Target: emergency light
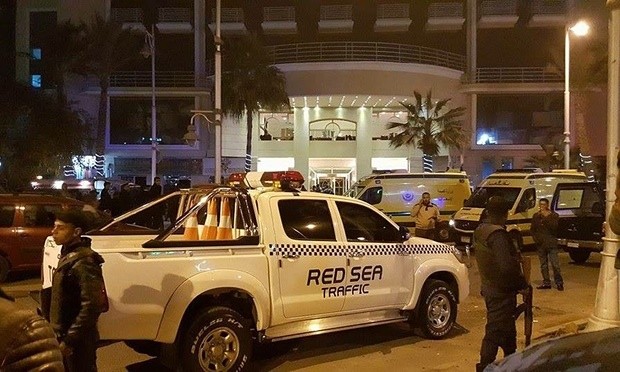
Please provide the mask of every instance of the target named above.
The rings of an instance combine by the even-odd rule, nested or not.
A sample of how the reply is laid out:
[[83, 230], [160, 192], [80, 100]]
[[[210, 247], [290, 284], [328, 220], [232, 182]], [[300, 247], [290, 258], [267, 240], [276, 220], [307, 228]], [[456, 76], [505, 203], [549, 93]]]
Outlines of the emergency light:
[[295, 182], [299, 183], [299, 188], [304, 183], [304, 179], [301, 173], [297, 171], [270, 171], [268, 172], [258, 172], [238, 173], [234, 173], [229, 176], [228, 183], [230, 186], [245, 187], [253, 189], [264, 187], [272, 187], [275, 189], [282, 189], [282, 183], [286, 183], [290, 184]]

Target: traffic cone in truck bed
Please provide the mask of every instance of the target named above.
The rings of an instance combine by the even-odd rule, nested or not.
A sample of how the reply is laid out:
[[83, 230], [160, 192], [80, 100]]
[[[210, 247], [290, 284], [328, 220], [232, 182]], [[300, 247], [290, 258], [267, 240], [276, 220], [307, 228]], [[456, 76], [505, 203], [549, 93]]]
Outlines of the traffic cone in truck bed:
[[223, 198], [221, 203], [220, 214], [220, 219], [219, 224], [217, 228], [217, 235], [216, 239], [221, 240], [228, 240], [232, 239], [232, 226], [229, 201], [225, 198]]
[[198, 240], [198, 229], [197, 214], [195, 213], [188, 217], [189, 218], [185, 221], [184, 232], [184, 240]]
[[201, 240], [213, 240], [217, 238], [217, 229], [218, 231], [217, 216], [218, 211], [217, 204], [217, 199], [214, 198], [209, 201], [207, 212], [207, 215], [204, 226], [201, 236]]

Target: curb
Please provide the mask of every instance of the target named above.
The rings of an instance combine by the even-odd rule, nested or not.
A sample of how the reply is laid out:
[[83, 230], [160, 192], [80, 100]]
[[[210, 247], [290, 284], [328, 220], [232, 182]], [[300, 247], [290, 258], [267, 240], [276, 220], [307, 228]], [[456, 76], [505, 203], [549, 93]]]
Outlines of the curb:
[[573, 321], [569, 322], [555, 326], [546, 328], [536, 332], [535, 331], [536, 335], [532, 337], [532, 341], [544, 341], [545, 338], [555, 338], [566, 335], [579, 333], [581, 331], [588, 325], [589, 318], [583, 318]]

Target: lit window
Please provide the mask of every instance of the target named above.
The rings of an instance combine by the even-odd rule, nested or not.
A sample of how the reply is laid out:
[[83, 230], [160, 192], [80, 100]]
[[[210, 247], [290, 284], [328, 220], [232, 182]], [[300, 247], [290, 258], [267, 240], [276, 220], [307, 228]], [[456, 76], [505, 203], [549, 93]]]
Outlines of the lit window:
[[42, 86], [42, 78], [40, 74], [34, 74], [32, 75], [31, 76], [31, 83], [32, 87], [37, 88], [41, 88]]
[[32, 48], [31, 51], [31, 58], [34, 60], [41, 60], [42, 58], [42, 52], [41, 48]]
[[483, 132], [479, 134], [476, 144], [481, 145], [497, 144], [497, 142], [494, 136]]

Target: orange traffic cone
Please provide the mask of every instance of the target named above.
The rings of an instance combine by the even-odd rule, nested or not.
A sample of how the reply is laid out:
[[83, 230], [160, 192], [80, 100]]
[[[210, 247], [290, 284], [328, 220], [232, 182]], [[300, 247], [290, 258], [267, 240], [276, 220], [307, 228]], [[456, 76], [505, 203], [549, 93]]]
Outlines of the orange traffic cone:
[[229, 203], [227, 199], [222, 199], [220, 211], [220, 219], [219, 224], [217, 228], [217, 235], [216, 239], [221, 240], [228, 240], [232, 239], [232, 227]]
[[189, 218], [185, 221], [184, 230], [184, 239], [187, 240], [198, 240], [198, 231], [197, 214], [195, 213], [188, 217]]
[[216, 239], [217, 235], [217, 201], [214, 197], [209, 202], [207, 215], [204, 226], [201, 236], [201, 240], [212, 240]]

